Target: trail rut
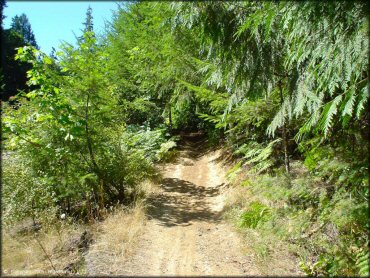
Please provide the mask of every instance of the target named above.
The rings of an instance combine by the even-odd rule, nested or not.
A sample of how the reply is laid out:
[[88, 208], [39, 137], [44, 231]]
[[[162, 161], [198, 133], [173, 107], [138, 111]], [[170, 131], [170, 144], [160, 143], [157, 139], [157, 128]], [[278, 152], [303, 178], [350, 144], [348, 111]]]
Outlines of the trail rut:
[[138, 245], [132, 255], [124, 259], [119, 273], [88, 273], [92, 274], [150, 275], [255, 275], [259, 274], [253, 263], [253, 258], [248, 256], [238, 235], [229, 224], [222, 220], [221, 216], [223, 207], [224, 197], [223, 191], [226, 187], [223, 171], [216, 162], [219, 153], [214, 151], [208, 152], [200, 151], [199, 142], [188, 140], [183, 145], [180, 151], [180, 158], [176, 163], [166, 164], [162, 171], [163, 177], [160, 192], [149, 200], [150, 206], [148, 210], [148, 220]]

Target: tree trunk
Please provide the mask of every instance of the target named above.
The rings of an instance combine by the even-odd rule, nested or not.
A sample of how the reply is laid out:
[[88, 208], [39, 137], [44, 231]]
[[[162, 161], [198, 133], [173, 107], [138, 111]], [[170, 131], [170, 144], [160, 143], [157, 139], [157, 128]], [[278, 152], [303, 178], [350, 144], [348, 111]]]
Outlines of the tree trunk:
[[[90, 97], [91, 96], [87, 95], [86, 105], [85, 112], [85, 119], [86, 123], [85, 125], [86, 135], [87, 145], [90, 157], [93, 167], [92, 167], [95, 174], [97, 175], [101, 182], [100, 185], [101, 186], [104, 179], [100, 170], [96, 162], [95, 157], [93, 150], [92, 141], [90, 136], [89, 127], [89, 101]], [[99, 206], [103, 203], [98, 202], [95, 197], [98, 196], [98, 191], [99, 189], [94, 187], [93, 190], [94, 199], [94, 203]], [[101, 192], [103, 195], [103, 191], [101, 188]], [[99, 214], [99, 212], [96, 213]]]
[[172, 108], [170, 105], [169, 112], [169, 119], [170, 129], [172, 132]]
[[100, 180], [100, 186], [101, 202], [101, 208], [104, 208], [105, 204], [104, 203], [104, 185], [103, 180]]
[[89, 131], [89, 127], [88, 123], [89, 119], [89, 107], [88, 109], [89, 104], [89, 100], [90, 96], [88, 94], [87, 98], [85, 112], [85, 121], [86, 121], [85, 125], [87, 144], [88, 148], [90, 157], [92, 162], [94, 171], [96, 171], [99, 177], [98, 171], [99, 173], [99, 169], [97, 164], [95, 160], [94, 151], [93, 153], [92, 143]]

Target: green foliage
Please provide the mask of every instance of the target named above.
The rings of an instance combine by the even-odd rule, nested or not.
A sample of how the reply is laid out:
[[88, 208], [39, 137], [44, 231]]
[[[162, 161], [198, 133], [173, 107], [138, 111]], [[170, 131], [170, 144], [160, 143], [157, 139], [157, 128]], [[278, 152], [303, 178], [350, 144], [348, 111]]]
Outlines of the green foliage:
[[[197, 126], [198, 120], [195, 113], [198, 108], [192, 96], [178, 80], [198, 80], [191, 58], [191, 54], [197, 51], [196, 38], [189, 36], [190, 31], [182, 30], [180, 34], [173, 34], [169, 19], [174, 15], [169, 3], [158, 3], [154, 4], [142, 2], [121, 6], [113, 23], [111, 32], [108, 36], [109, 40], [108, 51], [113, 61], [111, 65], [113, 71], [113, 75], [119, 77], [115, 82], [118, 86], [125, 89], [122, 93], [123, 97], [132, 102], [131, 98], [142, 96], [156, 107], [157, 116], [151, 114], [151, 118], [155, 117], [159, 120], [154, 124], [160, 124], [164, 118], [166, 124], [171, 128], [193, 128]], [[154, 110], [150, 107], [152, 114]]]
[[370, 272], [369, 268], [370, 252], [364, 248], [358, 253], [356, 263], [356, 265], [358, 269], [358, 272], [360, 276], [369, 276]]
[[[166, 156], [172, 146], [166, 145], [165, 130], [159, 129], [151, 131], [146, 127], [126, 126], [125, 122], [135, 110], [119, 100], [120, 93], [109, 72], [110, 68], [108, 56], [104, 46], [98, 44], [96, 36], [89, 28], [78, 41], [77, 49], [69, 44], [63, 44], [61, 52], [56, 53], [56, 57], [50, 57], [34, 48], [26, 47], [19, 49], [17, 59], [31, 63], [33, 68], [28, 72], [29, 84], [36, 86], [33, 90], [19, 97], [15, 109], [11, 106], [6, 107], [3, 126], [7, 149], [12, 149], [28, 162], [27, 169], [31, 180], [42, 180], [43, 190], [54, 197], [52, 204], [77, 217], [96, 217], [100, 209], [112, 203], [129, 201], [126, 191], [145, 179], [151, 177], [154, 173], [153, 163]], [[34, 200], [37, 206], [43, 207], [41, 200]], [[7, 186], [12, 186], [11, 175]], [[14, 215], [23, 216], [14, 209]], [[26, 206], [29, 213], [32, 210], [30, 206]], [[19, 196], [15, 202], [21, 201]], [[5, 176], [11, 174], [6, 172]]]
[[174, 157], [174, 150], [173, 150], [177, 145], [175, 141], [168, 141], [166, 142], [161, 144], [160, 148], [157, 152], [157, 157], [158, 159], [163, 161], [167, 161], [171, 160], [172, 157]]
[[280, 138], [270, 142], [267, 146], [262, 146], [255, 142], [251, 142], [247, 144], [244, 144], [236, 150], [235, 154], [243, 154], [246, 160], [245, 164], [252, 164], [254, 169], [259, 173], [262, 172], [271, 167], [275, 164], [273, 158], [271, 157], [273, 153], [273, 147], [282, 140]]
[[230, 180], [233, 181], [238, 175], [242, 170], [242, 161], [240, 161], [234, 165], [227, 173], [226, 177]]
[[[311, 114], [319, 110], [322, 114], [308, 125], [319, 124], [319, 128], [327, 135], [333, 122], [332, 117], [339, 110], [338, 116], [344, 120], [346, 115], [354, 116], [353, 110], [363, 111], [362, 105], [355, 109], [355, 99], [366, 86], [368, 62], [364, 59], [368, 46], [367, 34], [368, 22], [364, 15], [365, 3], [327, 3], [321, 6], [290, 2], [282, 9], [286, 14], [282, 23], [286, 26], [287, 36], [290, 47], [286, 63], [291, 66], [295, 63], [306, 72], [301, 79], [301, 84], [305, 89], [294, 96], [293, 105], [300, 108], [294, 111], [300, 115], [304, 106]], [[305, 15], [300, 22], [293, 19], [299, 14]], [[347, 24], [351, 24], [352, 28], [346, 29]]]
[[11, 30], [21, 35], [26, 45], [30, 45], [35, 47], [38, 48], [35, 37], [28, 19], [26, 15], [24, 13], [19, 16], [17, 14], [12, 20], [11, 26]]
[[[240, 202], [240, 216], [236, 220], [239, 226], [255, 230], [261, 239], [260, 243], [256, 242], [253, 248], [262, 252], [267, 256], [272, 253], [274, 246], [270, 246], [265, 250], [266, 245], [259, 245], [272, 240], [272, 235], [276, 235], [282, 243], [297, 251], [301, 261], [302, 270], [309, 275], [323, 274], [332, 276], [337, 275], [353, 275], [366, 272], [367, 270], [363, 262], [366, 258], [368, 250], [363, 246], [367, 246], [368, 223], [368, 206], [367, 201], [358, 199], [350, 198], [350, 193], [339, 189], [333, 192], [331, 188], [323, 185], [321, 180], [311, 177], [308, 172], [295, 177], [288, 178], [284, 175], [262, 175], [249, 177], [243, 184], [248, 184], [246, 192]], [[292, 171], [302, 171], [303, 165], [298, 164], [293, 167]]]
[[35, 177], [32, 172], [32, 169], [27, 161], [22, 158], [11, 153], [4, 153], [4, 158], [2, 166], [2, 182], [3, 217], [4, 223], [8, 225], [22, 219], [29, 217], [35, 219], [39, 219], [47, 210], [47, 214], [55, 205], [56, 197], [50, 185], [45, 179]]
[[243, 214], [239, 217], [241, 218], [239, 225], [241, 227], [252, 228], [256, 228], [259, 223], [264, 222], [268, 220], [270, 216], [270, 211], [269, 207], [266, 206], [261, 203], [257, 202], [252, 202], [249, 206], [248, 210], [242, 213]]
[[[236, 181], [242, 170], [258, 176], [245, 182], [251, 194], [241, 210], [241, 226], [257, 231], [265, 243], [259, 249], [267, 256], [274, 247], [271, 235], [297, 247], [301, 252], [302, 269], [309, 275], [361, 275], [369, 272], [364, 263], [368, 257], [366, 236], [369, 229], [367, 210], [368, 185], [368, 143], [370, 115], [366, 108], [368, 104], [368, 25], [366, 4], [359, 2], [238, 2], [199, 2], [153, 3], [140, 1], [121, 4], [103, 38], [98, 38], [93, 31], [93, 18], [91, 8], [87, 11], [83, 35], [77, 39], [77, 46], [65, 43], [59, 52], [49, 56], [29, 46], [18, 49], [17, 61], [13, 61], [14, 47], [23, 46], [27, 31], [30, 45], [32, 32], [25, 18], [17, 18], [14, 28], [23, 32], [5, 32], [7, 68], [24, 83], [27, 74], [29, 88], [23, 87], [24, 92], [3, 107], [4, 149], [13, 151], [23, 163], [4, 165], [5, 218], [31, 216], [44, 210], [47, 205], [81, 216], [97, 216], [99, 209], [117, 202], [129, 202], [129, 194], [139, 182], [154, 175], [154, 163], [169, 161], [175, 155], [176, 139], [170, 136], [179, 131], [203, 130], [211, 144], [222, 143], [233, 152], [233, 158], [241, 158], [227, 176]], [[297, 167], [295, 160], [303, 160], [308, 169]], [[25, 206], [14, 208], [19, 201]], [[5, 90], [9, 80], [4, 76]], [[22, 74], [15, 69], [22, 65]]]
[[347, 188], [357, 197], [363, 200], [368, 198], [368, 170], [366, 166], [368, 163], [368, 157], [363, 155], [368, 149], [368, 142], [363, 142], [360, 136], [353, 137], [352, 135], [347, 135], [336, 141], [336, 146], [332, 146], [318, 142], [319, 138], [315, 138], [312, 140], [308, 140], [300, 145], [300, 149], [305, 153], [305, 163], [314, 174], [329, 183], [338, 187], [342, 186]]
[[30, 24], [26, 15], [22, 14], [23, 15], [13, 17], [12, 20], [11, 27], [5, 30], [1, 26], [2, 56], [2, 65], [0, 74], [2, 90], [1, 99], [4, 101], [16, 96], [20, 91], [29, 89], [27, 85], [27, 72], [31, 67], [26, 63], [14, 60], [17, 52], [17, 48], [22, 47], [27, 45], [37, 47], [37, 44]]

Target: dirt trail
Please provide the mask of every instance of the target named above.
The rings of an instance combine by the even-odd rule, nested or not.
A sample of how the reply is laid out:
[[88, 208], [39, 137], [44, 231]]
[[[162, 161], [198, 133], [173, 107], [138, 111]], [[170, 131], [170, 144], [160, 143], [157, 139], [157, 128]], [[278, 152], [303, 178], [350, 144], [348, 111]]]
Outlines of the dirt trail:
[[135, 252], [122, 263], [120, 275], [259, 275], [257, 269], [253, 267], [252, 258], [247, 256], [238, 234], [226, 223], [221, 218], [221, 212], [223, 208], [224, 196], [223, 192], [226, 186], [222, 169], [216, 164], [217, 152], [202, 152], [202, 143], [190, 138], [183, 143], [178, 162], [166, 165], [163, 169], [163, 180], [161, 186], [161, 192], [152, 198], [149, 213], [149, 219]]

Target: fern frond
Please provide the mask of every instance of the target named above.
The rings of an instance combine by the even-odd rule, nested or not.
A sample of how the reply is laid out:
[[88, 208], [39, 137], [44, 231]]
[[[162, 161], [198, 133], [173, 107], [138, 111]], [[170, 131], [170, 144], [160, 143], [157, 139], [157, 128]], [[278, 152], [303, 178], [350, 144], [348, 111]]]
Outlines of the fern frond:
[[294, 107], [293, 111], [294, 115], [298, 116], [302, 115], [303, 111], [307, 104], [307, 96], [308, 90], [307, 86], [304, 81], [301, 81], [298, 85], [297, 93], [295, 95], [294, 103]]
[[273, 166], [274, 162], [273, 158], [271, 156], [274, 150], [274, 146], [282, 140], [281, 137], [270, 142], [266, 145], [260, 144], [255, 142], [251, 142], [244, 144], [236, 150], [236, 154], [244, 154], [244, 159], [246, 160], [244, 164], [247, 165], [253, 165], [252, 169], [253, 169], [258, 173], [264, 171], [270, 167]]
[[339, 95], [336, 97], [331, 101], [327, 103], [324, 107], [319, 124], [319, 128], [323, 130], [324, 132], [324, 134], [326, 137], [332, 125], [333, 116], [337, 113], [339, 103], [340, 103], [342, 99], [342, 95]]
[[298, 142], [302, 140], [303, 136], [309, 132], [316, 124], [318, 121], [320, 117], [320, 113], [317, 109], [314, 113], [313, 112], [309, 118], [299, 130], [297, 134], [295, 135], [294, 139]]
[[368, 101], [369, 95], [368, 87], [370, 86], [366, 86], [361, 89], [359, 101], [357, 105], [356, 112], [356, 118], [359, 119], [362, 111], [364, 109], [365, 105], [365, 103]]
[[343, 103], [342, 116], [343, 117], [347, 115], [352, 116], [354, 106], [356, 97], [356, 93], [354, 89], [352, 89], [348, 94], [346, 98]]
[[279, 128], [283, 126], [286, 121], [287, 118], [291, 120], [292, 114], [292, 107], [291, 103], [290, 98], [286, 97], [280, 108], [280, 109], [276, 114], [266, 131], [269, 136], [274, 137], [275, 133], [275, 131]]

